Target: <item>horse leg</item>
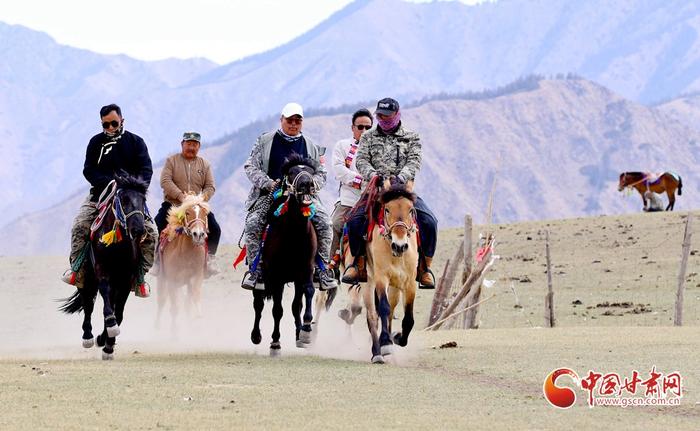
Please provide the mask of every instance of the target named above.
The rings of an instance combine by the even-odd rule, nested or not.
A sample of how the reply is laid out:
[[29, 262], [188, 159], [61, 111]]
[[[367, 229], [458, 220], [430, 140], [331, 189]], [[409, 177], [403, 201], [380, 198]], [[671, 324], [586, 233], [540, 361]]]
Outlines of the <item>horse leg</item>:
[[203, 277], [203, 273], [197, 275], [190, 285], [190, 294], [192, 299], [195, 312], [195, 318], [202, 318], [201, 303], [202, 291]]
[[303, 284], [303, 290], [305, 301], [303, 320], [303, 324], [301, 328], [300, 339], [304, 344], [311, 344], [311, 334], [312, 328], [311, 324], [313, 320], [313, 298], [315, 291], [312, 281]]
[[392, 327], [393, 321], [395, 317], [395, 310], [400, 298], [400, 290], [392, 286], [388, 287], [388, 297], [389, 307], [388, 330], [389, 333], [392, 334]]
[[253, 329], [251, 333], [251, 339], [252, 343], [258, 345], [261, 341], [261, 335], [259, 326], [262, 312], [264, 308], [264, 291], [255, 289], [253, 292], [253, 305], [255, 313], [254, 324]]
[[388, 355], [392, 353], [392, 348], [393, 342], [391, 339], [389, 331], [389, 322], [390, 308], [387, 293], [387, 287], [388, 283], [384, 280], [377, 282], [375, 292], [377, 301], [376, 306], [380, 321], [381, 321], [381, 330], [379, 338], [381, 355]]
[[97, 292], [89, 292], [87, 285], [80, 290], [80, 294], [83, 306], [84, 317], [82, 327], [83, 331], [82, 344], [84, 348], [90, 348], [94, 346], [95, 340], [92, 332], [91, 317], [94, 307], [94, 295]]
[[168, 288], [166, 279], [162, 274], [158, 276], [157, 283], [157, 311], [155, 325], [156, 329], [160, 327], [160, 322], [163, 310], [167, 302], [167, 288]]
[[[314, 323], [318, 323], [323, 310], [325, 307], [324, 305], [328, 297], [328, 291], [319, 291], [319, 294], [315, 296], [314, 307], [315, 312], [314, 313], [315, 319]], [[331, 290], [336, 290], [335, 288]]]
[[363, 295], [366, 311], [367, 324], [371, 336], [372, 342], [371, 350], [372, 354], [371, 363], [383, 364], [384, 360], [382, 356], [378, 338], [378, 318], [376, 308], [374, 303], [376, 295], [371, 287], [364, 290]]
[[675, 202], [675, 189], [670, 189], [672, 188], [667, 187], [666, 191], [669, 202], [668, 206], [666, 207], [666, 211], [673, 211], [674, 206]]
[[292, 303], [292, 312], [295, 323], [295, 338], [297, 347], [301, 348], [305, 347], [304, 343], [300, 339], [300, 332], [302, 327], [301, 314], [303, 291], [301, 284], [295, 282], [295, 292], [294, 297]]
[[413, 305], [415, 297], [415, 282], [411, 281], [412, 286], [407, 288], [404, 294], [404, 315], [402, 321], [402, 331], [393, 335], [394, 342], [400, 346], [405, 347], [407, 344], [409, 335], [414, 325], [413, 309]]
[[274, 326], [272, 334], [272, 341], [270, 347], [270, 356], [279, 356], [281, 345], [279, 341], [280, 335], [279, 327], [281, 319], [283, 315], [283, 307], [282, 302], [284, 286], [283, 284], [275, 287], [273, 295], [273, 307], [272, 312], [274, 320]]
[[109, 337], [116, 337], [120, 331], [114, 311], [112, 307], [110, 281], [106, 278], [101, 278], [98, 283], [98, 288], [103, 300], [103, 311], [105, 331]]

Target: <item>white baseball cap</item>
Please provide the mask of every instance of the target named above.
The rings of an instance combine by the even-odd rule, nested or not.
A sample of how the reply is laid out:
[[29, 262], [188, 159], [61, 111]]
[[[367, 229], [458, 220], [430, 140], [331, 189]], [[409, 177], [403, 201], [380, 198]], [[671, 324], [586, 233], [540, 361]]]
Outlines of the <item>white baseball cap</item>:
[[288, 118], [293, 116], [298, 115], [303, 118], [303, 109], [301, 105], [297, 103], [291, 102], [286, 104], [282, 110], [281, 114], [284, 118]]

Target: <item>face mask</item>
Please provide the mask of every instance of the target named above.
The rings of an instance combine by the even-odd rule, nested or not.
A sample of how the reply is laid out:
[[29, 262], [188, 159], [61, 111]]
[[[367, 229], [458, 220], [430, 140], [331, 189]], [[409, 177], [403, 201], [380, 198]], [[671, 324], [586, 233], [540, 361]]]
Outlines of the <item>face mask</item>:
[[383, 120], [377, 117], [378, 125], [384, 132], [389, 132], [397, 127], [401, 120], [401, 112], [397, 111], [396, 115], [387, 120]]

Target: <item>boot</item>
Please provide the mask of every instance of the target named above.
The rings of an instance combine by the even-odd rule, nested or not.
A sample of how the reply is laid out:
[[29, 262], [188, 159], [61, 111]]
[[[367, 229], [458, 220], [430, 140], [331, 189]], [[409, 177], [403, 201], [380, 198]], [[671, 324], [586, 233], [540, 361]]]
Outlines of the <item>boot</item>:
[[420, 269], [419, 274], [419, 289], [435, 289], [435, 277], [430, 268], [432, 261], [432, 257], [424, 257], [419, 266]]
[[206, 276], [207, 278], [213, 275], [217, 275], [220, 271], [217, 264], [215, 255], [211, 254], [208, 254], [206, 262]]
[[[346, 268], [341, 281], [346, 284], [355, 285], [362, 281], [361, 275], [365, 270], [365, 260], [364, 256], [358, 256], [355, 260], [355, 262]], [[365, 282], [366, 280], [366, 274], [365, 276]]]
[[254, 272], [246, 272], [242, 281], [241, 286], [243, 289], [250, 290], [258, 289], [259, 290], [264, 290], [264, 282], [262, 272], [259, 266]]
[[334, 276], [333, 268], [329, 267], [325, 270], [321, 270], [318, 266], [316, 269], [316, 273], [318, 277], [319, 287], [320, 290], [323, 291], [334, 289], [338, 287], [338, 284]]

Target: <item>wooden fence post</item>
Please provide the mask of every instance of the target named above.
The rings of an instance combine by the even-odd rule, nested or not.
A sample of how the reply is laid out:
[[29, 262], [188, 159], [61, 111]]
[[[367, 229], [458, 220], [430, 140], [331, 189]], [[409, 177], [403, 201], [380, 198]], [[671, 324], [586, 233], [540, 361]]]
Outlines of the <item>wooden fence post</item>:
[[683, 299], [684, 297], [684, 285], [686, 274], [686, 270], [692, 234], [691, 227], [690, 229], [692, 215], [689, 213], [686, 220], [684, 236], [682, 247], [682, 254], [681, 265], [678, 277], [678, 283], [675, 306], [674, 326], [682, 326]]
[[552, 272], [550, 253], [550, 249], [549, 230], [546, 230], [546, 255], [547, 277], [548, 292], [545, 299], [545, 318], [547, 326], [551, 328], [555, 326], [555, 322], [553, 300]]

